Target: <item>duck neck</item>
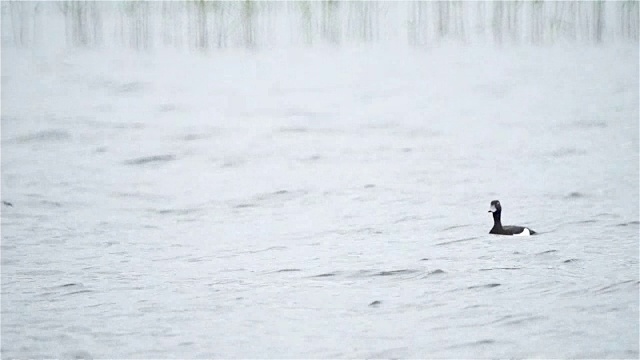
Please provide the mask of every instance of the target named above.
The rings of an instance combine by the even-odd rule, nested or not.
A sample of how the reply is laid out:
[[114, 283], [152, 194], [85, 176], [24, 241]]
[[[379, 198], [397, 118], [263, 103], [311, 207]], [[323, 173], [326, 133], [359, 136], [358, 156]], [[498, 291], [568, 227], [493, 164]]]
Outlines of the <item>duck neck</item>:
[[494, 223], [494, 229], [502, 229], [501, 218], [501, 211], [496, 211], [491, 215], [493, 215]]

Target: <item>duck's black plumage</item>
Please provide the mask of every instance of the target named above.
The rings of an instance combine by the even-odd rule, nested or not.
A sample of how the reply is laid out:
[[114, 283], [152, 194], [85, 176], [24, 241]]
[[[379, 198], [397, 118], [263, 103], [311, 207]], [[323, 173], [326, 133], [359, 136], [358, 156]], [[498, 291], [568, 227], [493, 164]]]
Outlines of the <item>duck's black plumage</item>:
[[530, 235], [537, 233], [528, 227], [520, 226], [509, 225], [504, 227], [501, 222], [501, 210], [502, 210], [500, 202], [497, 200], [492, 200], [491, 203], [491, 207], [489, 212], [492, 212], [494, 222], [494, 226], [492, 228], [489, 233], [491, 234], [506, 235], [526, 235], [527, 230]]

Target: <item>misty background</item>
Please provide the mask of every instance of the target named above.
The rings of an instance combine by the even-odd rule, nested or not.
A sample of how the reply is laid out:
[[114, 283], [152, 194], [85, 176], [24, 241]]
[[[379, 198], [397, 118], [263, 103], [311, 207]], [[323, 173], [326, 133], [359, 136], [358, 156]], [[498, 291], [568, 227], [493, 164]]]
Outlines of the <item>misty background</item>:
[[[175, 1], [2, 1], [1, 226], [1, 358], [639, 358], [639, 152], [638, 1], [433, 1], [429, 2], [343, 1], [238, 2]], [[501, 200], [503, 224], [527, 226], [538, 233], [530, 238], [488, 235], [493, 223], [488, 204]]]
[[62, 45], [91, 48], [115, 46], [142, 49], [164, 47], [209, 50], [238, 47], [255, 48], [324, 44], [341, 45], [366, 44], [400, 44], [420, 46], [451, 42], [462, 44], [526, 44], [547, 45], [561, 43], [589, 44], [638, 41], [638, 1], [494, 1], [405, 1], [329, 1], [256, 2], [252, 1], [157, 1], [97, 2], [73, 1], [41, 2], [6, 1], [2, 3], [3, 28], [3, 44], [21, 47], [58, 47]]

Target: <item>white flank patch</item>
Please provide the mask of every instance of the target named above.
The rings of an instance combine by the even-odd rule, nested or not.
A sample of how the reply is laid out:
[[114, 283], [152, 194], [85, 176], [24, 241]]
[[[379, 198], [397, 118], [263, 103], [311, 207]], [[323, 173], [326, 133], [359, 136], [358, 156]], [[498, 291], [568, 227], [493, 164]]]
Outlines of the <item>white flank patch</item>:
[[515, 236], [530, 236], [530, 232], [528, 228], [524, 228], [523, 232], [516, 234], [512, 235]]

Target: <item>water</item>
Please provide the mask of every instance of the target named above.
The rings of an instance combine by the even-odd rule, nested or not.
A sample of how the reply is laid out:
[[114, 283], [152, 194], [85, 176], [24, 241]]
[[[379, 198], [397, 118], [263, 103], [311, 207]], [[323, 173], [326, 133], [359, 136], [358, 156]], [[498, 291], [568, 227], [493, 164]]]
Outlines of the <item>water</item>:
[[[250, 358], [585, 357], [638, 358], [638, 46], [593, 47], [485, 49], [480, 48], [394, 49], [381, 48], [233, 51], [212, 54], [69, 52], [44, 57], [28, 51], [2, 49], [2, 199], [13, 205], [2, 204], [2, 358], [78, 357], [113, 358]], [[490, 200], [501, 199], [504, 224], [527, 225], [541, 234], [528, 238], [491, 236]]]

